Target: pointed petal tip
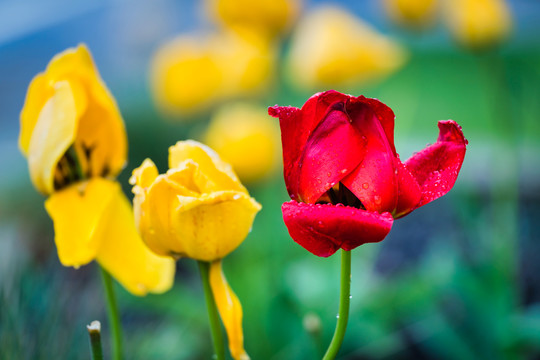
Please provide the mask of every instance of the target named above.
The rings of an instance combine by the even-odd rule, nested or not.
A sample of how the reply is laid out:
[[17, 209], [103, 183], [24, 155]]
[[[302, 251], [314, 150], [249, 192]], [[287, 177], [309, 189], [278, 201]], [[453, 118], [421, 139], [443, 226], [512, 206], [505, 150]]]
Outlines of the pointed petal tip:
[[466, 146], [468, 144], [468, 140], [464, 136], [462, 128], [458, 123], [453, 120], [439, 120], [438, 125], [440, 132], [438, 140], [439, 141], [463, 142]]

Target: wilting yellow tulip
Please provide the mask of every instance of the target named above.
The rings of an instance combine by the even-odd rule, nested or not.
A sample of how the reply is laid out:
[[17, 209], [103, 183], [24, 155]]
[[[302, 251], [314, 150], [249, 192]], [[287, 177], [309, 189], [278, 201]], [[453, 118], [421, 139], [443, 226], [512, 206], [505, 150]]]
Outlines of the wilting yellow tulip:
[[363, 82], [377, 79], [390, 74], [398, 69], [404, 64], [406, 57], [405, 51], [397, 43], [377, 32], [364, 22], [342, 9], [332, 6], [323, 6], [309, 13], [302, 19], [292, 39], [290, 55], [287, 60], [290, 77], [297, 86], [307, 89], [347, 86], [353, 86]]
[[155, 101], [159, 108], [170, 115], [177, 115], [188, 114], [205, 109], [219, 101], [240, 95], [249, 96], [262, 92], [267, 88], [272, 78], [276, 54], [275, 46], [267, 41], [264, 37], [249, 31], [239, 30], [235, 32], [230, 31], [204, 35], [198, 34], [182, 35], [163, 45], [155, 54], [151, 66], [151, 87]]
[[438, 0], [384, 0], [384, 6], [388, 15], [393, 21], [399, 25], [417, 29], [424, 28], [433, 24], [436, 18], [438, 5]]
[[242, 314], [240, 303], [228, 285], [221, 271], [221, 259], [238, 247], [249, 233], [255, 216], [261, 207], [248, 193], [233, 171], [230, 165], [221, 160], [215, 152], [206, 146], [196, 141], [180, 141], [169, 149], [169, 170], [164, 174], [159, 175], [156, 167], [150, 159], [146, 159], [139, 168], [134, 170], [129, 183], [133, 184], [135, 217], [142, 238], [152, 250], [161, 255], [169, 255], [175, 258], [188, 257], [201, 261], [210, 262], [210, 282], [216, 303], [228, 334], [231, 353], [235, 359], [245, 358], [241, 328]]
[[231, 164], [241, 180], [250, 182], [262, 179], [276, 169], [281, 158], [280, 153], [280, 135], [278, 123], [268, 116], [266, 107], [261, 107], [247, 103], [237, 103], [222, 106], [213, 116], [204, 136], [204, 142], [214, 149], [225, 160]]
[[506, 39], [511, 30], [512, 24], [512, 17], [508, 6], [505, 0], [453, 0], [445, 2], [446, 6], [443, 13], [446, 19], [449, 28], [453, 35], [459, 43], [469, 48], [476, 49], [484, 49], [496, 45]]
[[38, 190], [48, 196], [45, 206], [54, 223], [56, 245], [60, 261], [65, 266], [79, 267], [95, 259], [128, 290], [136, 295], [143, 295], [149, 292], [164, 292], [172, 286], [174, 275], [174, 263], [169, 259], [157, 256], [148, 250], [137, 233], [129, 201], [122, 192], [119, 184], [113, 180], [123, 167], [126, 161], [127, 142], [122, 118], [115, 102], [99, 75], [88, 50], [83, 44], [54, 56], [45, 72], [38, 74], [31, 82], [20, 117], [21, 129], [19, 140], [20, 149], [28, 159], [31, 180]]
[[246, 27], [258, 32], [272, 36], [278, 35], [289, 28], [300, 12], [302, 0], [262, 0], [258, 1], [244, 0], [207, 0], [206, 5], [207, 11], [212, 19], [225, 26], [233, 29], [239, 26]]

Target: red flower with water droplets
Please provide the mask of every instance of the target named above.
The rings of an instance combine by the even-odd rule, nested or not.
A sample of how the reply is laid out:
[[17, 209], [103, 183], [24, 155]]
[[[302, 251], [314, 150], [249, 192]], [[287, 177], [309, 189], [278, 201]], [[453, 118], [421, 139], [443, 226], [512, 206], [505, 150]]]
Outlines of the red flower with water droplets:
[[382, 241], [390, 230], [394, 220], [446, 194], [454, 185], [464, 158], [467, 142], [459, 125], [451, 120], [439, 121], [439, 137], [435, 143], [416, 153], [402, 164], [394, 147], [394, 113], [389, 107], [376, 99], [346, 95], [335, 91], [327, 91], [313, 95], [302, 108], [273, 106], [269, 108], [269, 115], [279, 118], [282, 138], [285, 184], [292, 200], [283, 204], [282, 209], [284, 220], [291, 236], [296, 242], [317, 256], [328, 257], [339, 249], [350, 250], [365, 243]]

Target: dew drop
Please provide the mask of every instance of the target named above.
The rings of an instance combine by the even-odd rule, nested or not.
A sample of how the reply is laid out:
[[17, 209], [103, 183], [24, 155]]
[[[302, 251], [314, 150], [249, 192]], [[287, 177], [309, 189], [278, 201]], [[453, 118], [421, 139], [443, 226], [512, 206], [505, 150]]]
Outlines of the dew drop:
[[362, 184], [363, 189], [368, 189], [369, 188], [369, 184], [366, 182]]

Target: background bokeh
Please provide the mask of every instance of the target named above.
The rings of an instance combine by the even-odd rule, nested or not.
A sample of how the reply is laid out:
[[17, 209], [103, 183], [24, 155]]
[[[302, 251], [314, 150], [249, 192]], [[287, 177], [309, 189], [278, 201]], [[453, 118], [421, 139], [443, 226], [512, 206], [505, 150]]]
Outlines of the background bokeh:
[[[30, 185], [26, 161], [17, 148], [19, 116], [29, 82], [56, 53], [83, 42], [89, 46], [102, 77], [117, 100], [125, 121], [130, 145], [128, 166], [119, 178], [127, 194], [131, 194], [127, 179], [144, 158], [151, 157], [162, 172], [166, 169], [168, 147], [187, 137], [211, 143], [237, 167], [251, 193], [263, 206], [246, 241], [223, 262], [229, 281], [243, 304], [246, 348], [253, 359], [313, 359], [321, 356], [333, 333], [338, 301], [339, 256], [318, 259], [290, 240], [281, 218], [280, 204], [288, 199], [280, 170], [279, 136], [260, 111], [273, 104], [301, 106], [313, 93], [331, 88], [356, 95], [379, 98], [396, 113], [396, 147], [403, 160], [437, 138], [436, 120], [452, 118], [462, 125], [469, 144], [461, 173], [451, 193], [396, 222], [389, 236], [380, 244], [366, 244], [353, 251], [351, 317], [340, 356], [344, 359], [532, 359], [540, 356], [540, 79], [540, 1], [516, 0], [507, 2], [512, 29], [484, 43], [457, 40], [443, 15], [453, 13], [445, 7], [425, 23], [413, 22], [408, 27], [395, 20], [379, 0], [331, 2], [350, 18], [339, 18], [326, 31], [322, 22], [304, 22], [305, 17], [317, 10], [324, 20], [337, 15], [321, 1], [293, 2], [295, 11], [279, 13], [286, 21], [256, 21], [259, 33], [242, 37], [243, 41], [216, 51], [222, 31], [238, 32], [236, 24], [214, 19], [219, 1], [134, 0], [130, 1], [1, 0], [0, 11], [0, 359], [89, 359], [86, 325], [95, 319], [103, 321], [105, 353], [109, 352], [107, 316], [97, 267], [94, 263], [76, 270], [60, 266], [55, 249], [52, 224], [43, 207], [44, 198]], [[136, 298], [117, 285], [128, 359], [207, 359], [211, 357], [210, 337], [200, 281], [194, 260], [179, 260], [175, 286], [166, 294]], [[176, 36], [192, 36], [199, 45], [207, 35], [219, 38], [198, 52], [226, 67], [220, 71], [236, 74], [226, 81], [206, 84], [196, 55], [175, 85], [189, 94], [192, 86], [219, 88], [212, 99], [164, 108], [154, 76], [156, 52]], [[492, 12], [476, 9], [473, 24]], [[255, 58], [249, 71], [237, 64]], [[179, 48], [180, 57], [194, 49]], [[467, 1], [456, 1], [464, 10]]]

